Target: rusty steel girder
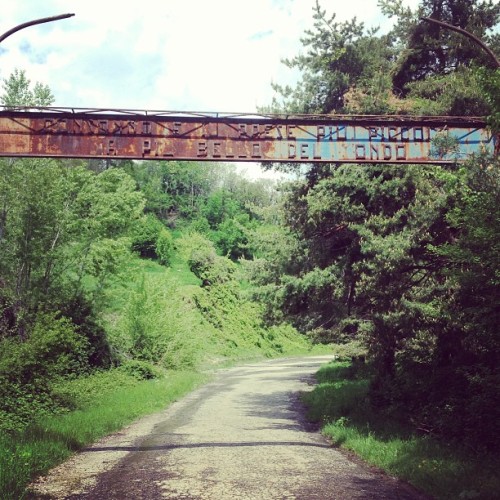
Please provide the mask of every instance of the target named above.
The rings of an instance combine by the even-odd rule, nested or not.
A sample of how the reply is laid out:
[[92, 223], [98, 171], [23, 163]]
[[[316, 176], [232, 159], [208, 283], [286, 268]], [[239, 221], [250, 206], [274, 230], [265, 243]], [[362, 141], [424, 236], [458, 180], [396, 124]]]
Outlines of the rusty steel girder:
[[0, 156], [83, 158], [150, 159], [175, 160], [277, 162], [404, 163], [449, 163], [463, 160], [472, 154], [495, 151], [497, 140], [486, 128], [484, 120], [480, 118], [388, 116], [294, 115], [271, 115], [188, 113], [176, 112], [142, 112], [130, 110], [118, 110], [50, 108], [4, 108], [0, 113]]

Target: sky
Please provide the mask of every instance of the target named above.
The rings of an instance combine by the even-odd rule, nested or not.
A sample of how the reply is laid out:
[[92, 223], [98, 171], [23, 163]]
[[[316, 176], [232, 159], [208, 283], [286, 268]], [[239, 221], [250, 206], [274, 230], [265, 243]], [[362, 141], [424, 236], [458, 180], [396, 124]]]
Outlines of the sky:
[[[284, 58], [296, 56], [301, 50], [300, 36], [313, 25], [312, 13], [316, 0], [117, 0], [2, 0], [0, 35], [22, 22], [67, 13], [75, 13], [73, 18], [26, 28], [10, 36], [0, 44], [0, 79], [7, 78], [16, 68], [25, 70], [29, 80], [48, 85], [55, 97], [54, 105], [62, 107], [151, 110], [223, 112], [254, 112], [258, 106], [270, 104], [273, 96], [271, 82], [294, 85], [299, 75], [279, 62]], [[380, 26], [385, 32], [390, 26], [390, 20], [381, 16], [376, 0], [321, 0], [321, 4], [329, 15], [335, 12], [337, 20], [342, 21], [356, 17], [368, 27]], [[403, 0], [406, 5], [415, 6], [419, 0]]]

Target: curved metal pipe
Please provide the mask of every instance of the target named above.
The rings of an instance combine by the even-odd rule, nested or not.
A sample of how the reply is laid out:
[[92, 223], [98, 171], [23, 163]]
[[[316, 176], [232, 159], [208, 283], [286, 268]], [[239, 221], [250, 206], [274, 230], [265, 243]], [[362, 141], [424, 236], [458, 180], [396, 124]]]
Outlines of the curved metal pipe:
[[0, 36], [0, 44], [4, 40], [9, 36], [24, 28], [35, 25], [64, 19], [75, 16], [74, 12], [73, 13], [65, 14], [50, 17], [42, 18], [26, 22], [16, 26], [8, 31], [1, 35]]
[[449, 24], [445, 22], [428, 17], [421, 17], [421, 20], [436, 24], [440, 26], [451, 30], [459, 33], [467, 37], [472, 40], [482, 48], [486, 52], [487, 52], [491, 59], [494, 63], [496, 68], [500, 68], [500, 62], [493, 51], [481, 40], [477, 37], [471, 33], [459, 27]]

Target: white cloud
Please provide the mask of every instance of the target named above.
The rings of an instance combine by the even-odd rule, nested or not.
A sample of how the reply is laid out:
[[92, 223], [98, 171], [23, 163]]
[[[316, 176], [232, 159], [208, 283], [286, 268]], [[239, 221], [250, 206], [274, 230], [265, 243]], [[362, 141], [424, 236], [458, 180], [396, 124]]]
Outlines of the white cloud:
[[[0, 77], [5, 78], [15, 67], [24, 69], [32, 80], [47, 83], [53, 91], [58, 106], [93, 107], [108, 107], [221, 111], [254, 111], [256, 106], [268, 104], [272, 98], [271, 81], [286, 83], [295, 78], [295, 74], [280, 63], [281, 58], [294, 56], [300, 49], [300, 37], [305, 29], [312, 26], [312, 10], [315, 0], [151, 0], [147, 2], [125, 2], [121, 0], [44, 0], [3, 0], [0, 33], [26, 20], [74, 11], [76, 16], [66, 20], [27, 28], [11, 36], [2, 43], [0, 57]], [[380, 22], [376, 0], [323, 1], [322, 5], [341, 20], [357, 17], [372, 26]]]
[[[312, 27], [313, 0], [155, 0], [126, 2], [121, 0], [3, 0], [0, 34], [25, 21], [70, 12], [77, 14], [73, 18], [24, 29], [6, 39], [0, 46], [0, 78], [6, 78], [16, 68], [24, 69], [31, 80], [48, 84], [55, 96], [57, 106], [199, 111], [252, 112], [259, 106], [269, 104], [272, 98], [271, 81], [294, 84], [297, 74], [280, 63], [281, 59], [295, 56], [301, 49], [300, 38], [306, 28]], [[329, 14], [335, 12], [338, 20], [346, 20], [356, 16], [370, 27], [381, 23], [377, 0], [321, 0], [321, 4]], [[404, 0], [414, 6], [418, 0]]]

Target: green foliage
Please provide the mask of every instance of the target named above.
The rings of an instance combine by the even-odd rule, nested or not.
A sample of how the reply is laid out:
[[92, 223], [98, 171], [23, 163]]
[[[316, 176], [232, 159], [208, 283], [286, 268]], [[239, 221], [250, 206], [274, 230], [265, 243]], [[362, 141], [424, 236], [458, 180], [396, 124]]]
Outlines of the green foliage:
[[8, 79], [4, 79], [3, 84], [4, 93], [0, 98], [2, 105], [11, 107], [20, 106], [50, 106], [55, 100], [48, 86], [42, 84], [38, 82], [31, 89], [31, 83], [24, 70], [15, 69]]
[[125, 300], [122, 306], [120, 315], [107, 325], [111, 345], [120, 360], [137, 360], [154, 364], [171, 369], [178, 369], [196, 366], [202, 353], [201, 344], [204, 340], [200, 334], [200, 319], [193, 314], [194, 305], [184, 297], [175, 281], [167, 279], [165, 274], [144, 274], [136, 278], [137, 284], [125, 294]]
[[[167, 269], [150, 261], [137, 260], [117, 282], [108, 300], [114, 306], [105, 314], [105, 326], [114, 356], [123, 364], [135, 360], [169, 368], [188, 366], [196, 367], [216, 364], [229, 360], [305, 352], [311, 349], [307, 339], [290, 326], [283, 324], [266, 328], [263, 323], [261, 306], [249, 301], [242, 292], [238, 282], [239, 276], [235, 264], [225, 257], [217, 256], [212, 243], [197, 233], [184, 233], [176, 239], [176, 251], [171, 267]], [[204, 283], [189, 272], [187, 260], [193, 264], [195, 255], [202, 256], [208, 248], [209, 261], [202, 259], [198, 261], [200, 276], [211, 279]]]
[[412, 112], [419, 115], [484, 116], [488, 114], [492, 108], [481, 85], [478, 72], [473, 68], [460, 68], [450, 74], [429, 76], [424, 79], [413, 82], [407, 84], [408, 98], [412, 103]]
[[236, 268], [234, 264], [226, 258], [217, 256], [213, 249], [207, 248], [208, 249], [201, 250], [201, 249], [193, 251], [188, 262], [191, 270], [196, 276], [202, 280], [203, 285], [208, 286], [217, 283], [227, 283], [231, 281]]
[[166, 229], [162, 229], [158, 235], [156, 242], [155, 251], [157, 256], [160, 263], [167, 266], [170, 265], [173, 256], [174, 250], [174, 241], [172, 236], [170, 232]]
[[279, 324], [266, 329], [263, 322], [261, 307], [257, 304], [248, 301], [240, 292], [235, 274], [236, 268], [235, 264], [228, 259], [216, 255], [214, 249], [206, 245], [192, 251], [189, 262], [194, 273], [203, 280], [204, 288], [197, 291], [193, 297], [196, 305], [206, 321], [216, 329], [217, 336], [221, 338], [223, 343], [222, 353], [226, 356], [232, 357], [234, 352], [255, 353], [260, 352], [268, 356], [282, 353], [300, 351], [307, 348], [307, 341], [297, 333], [295, 329], [288, 325]]
[[228, 190], [224, 189], [220, 189], [211, 194], [207, 200], [206, 204], [203, 208], [202, 213], [209, 223], [209, 224], [212, 229], [216, 229], [224, 220], [234, 217], [240, 209], [239, 204]]
[[475, 498], [495, 498], [499, 486], [498, 459], [491, 455], [480, 456], [459, 446], [446, 445], [434, 439], [426, 433], [424, 427], [417, 432], [396, 418], [392, 418], [369, 404], [369, 385], [365, 366], [361, 371], [348, 362], [335, 361], [321, 368], [317, 374], [318, 386], [311, 392], [303, 396], [309, 408], [309, 417], [323, 424], [323, 432], [337, 444], [354, 452], [369, 463], [381, 468], [393, 475], [405, 479], [423, 491], [438, 499], [467, 498], [475, 492]]
[[249, 241], [248, 237], [248, 233], [251, 229], [250, 218], [248, 214], [243, 213], [231, 218], [227, 219], [219, 225], [215, 236], [215, 240], [220, 251], [225, 255], [234, 260], [242, 257], [247, 258], [251, 256], [248, 245]]
[[199, 233], [207, 237], [211, 234], [211, 230], [210, 225], [207, 219], [203, 216], [199, 216], [199, 217], [193, 220], [189, 226], [188, 232]]
[[133, 251], [138, 252], [141, 257], [152, 258], [157, 257], [156, 248], [159, 235], [164, 227], [160, 221], [153, 214], [149, 214], [136, 221], [135, 225], [132, 231], [131, 239], [132, 239], [131, 247]]
[[197, 277], [201, 280], [204, 286], [208, 286], [214, 283], [226, 283], [232, 280], [232, 276], [236, 269], [234, 263], [224, 257], [217, 256], [215, 245], [202, 234], [194, 232], [184, 235], [176, 241], [181, 253], [188, 264], [191, 271]]
[[0, 425], [3, 430], [18, 430], [40, 414], [52, 411], [59, 406], [53, 399], [52, 384], [62, 377], [74, 376], [87, 370], [89, 349], [87, 339], [78, 334], [72, 324], [65, 318], [56, 319], [53, 315], [39, 315], [28, 340], [23, 342], [15, 338], [3, 340], [1, 344], [0, 364]]
[[218, 177], [221, 166], [209, 163], [164, 161], [153, 162], [147, 161], [140, 164], [136, 163], [129, 165], [127, 169], [134, 178], [146, 199], [146, 210], [153, 213], [161, 220], [174, 227], [178, 217], [191, 218], [198, 213], [200, 205], [214, 188], [218, 181]]
[[500, 129], [500, 69], [493, 70], [488, 70], [485, 68], [481, 68], [477, 70], [477, 77], [479, 81], [484, 98], [490, 109], [487, 119], [493, 131], [498, 133]]
[[160, 377], [161, 373], [159, 369], [154, 365], [150, 363], [144, 361], [136, 360], [129, 360], [120, 365], [119, 369], [128, 375], [133, 377], [139, 380], [147, 380], [156, 379]]
[[71, 298], [64, 301], [59, 308], [61, 316], [69, 319], [79, 335], [87, 340], [88, 348], [87, 353], [89, 366], [93, 369], [97, 368], [106, 369], [111, 367], [113, 360], [108, 341], [106, 332], [99, 320], [97, 309], [91, 300], [83, 295], [76, 295]]
[[34, 313], [40, 309], [57, 310], [59, 303], [84, 293], [84, 278], [93, 277], [95, 284], [94, 294], [100, 294], [105, 283], [122, 264], [128, 252], [124, 241], [119, 239], [142, 212], [143, 202], [142, 195], [136, 191], [132, 179], [121, 170], [109, 170], [96, 175], [79, 166], [68, 168], [52, 160], [23, 159], [19, 160], [0, 160], [0, 246], [0, 274], [2, 278], [2, 296], [8, 298], [11, 304], [8, 314], [15, 317], [8, 321], [12, 326], [10, 334], [24, 335], [24, 331], [33, 320]]
[[77, 214], [84, 219], [81, 229], [95, 236], [115, 237], [125, 233], [130, 227], [134, 220], [142, 214], [144, 204], [143, 195], [137, 191], [133, 179], [121, 169], [110, 169], [92, 177], [92, 182], [85, 183], [79, 191], [77, 201]]
[[405, 8], [396, 0], [384, 0], [380, 2], [383, 13], [397, 20], [393, 33], [393, 43], [399, 48], [396, 63], [391, 70], [394, 89], [398, 95], [406, 96], [409, 105], [407, 109], [412, 113], [423, 115], [457, 115], [482, 116], [494, 113], [495, 106], [490, 97], [496, 94], [486, 91], [488, 78], [484, 79], [482, 74], [490, 73], [485, 69], [478, 70], [477, 65], [489, 66], [491, 62], [485, 51], [467, 37], [433, 23], [422, 21], [421, 17], [430, 17], [464, 29], [486, 43], [494, 51], [498, 51], [500, 39], [494, 28], [499, 22], [500, 8], [491, 1], [463, 0], [452, 2], [441, 0], [425, 0], [413, 11], [409, 8]]
[[355, 84], [360, 84], [365, 88], [370, 88], [369, 93], [373, 98], [373, 112], [385, 112], [384, 99], [377, 96], [388, 92], [388, 82], [384, 77], [390, 70], [389, 62], [394, 53], [389, 37], [374, 37], [376, 31], [365, 32], [363, 24], [356, 21], [337, 22], [334, 14], [329, 17], [317, 1], [313, 13], [314, 29], [306, 30], [302, 43], [307, 49], [306, 53], [283, 61], [289, 68], [298, 68], [302, 73], [302, 79], [295, 89], [274, 85], [274, 89], [282, 98], [282, 102], [274, 100], [271, 109], [275, 111], [319, 113], [341, 112], [345, 110], [344, 94]]
[[[477, 156], [463, 167], [348, 165], [310, 165], [302, 178], [285, 186], [279, 217], [280, 229], [254, 230], [250, 244], [259, 258], [249, 265], [258, 298], [265, 304], [267, 321], [289, 321], [316, 340], [362, 341], [374, 370], [368, 393], [372, 402], [382, 413], [395, 414], [416, 428], [423, 428], [449, 441], [460, 439], [476, 450], [497, 448], [499, 444], [493, 422], [498, 421], [498, 343], [499, 305], [498, 192], [499, 159]], [[303, 41], [305, 52], [284, 63], [302, 71], [303, 78], [296, 89], [277, 87], [283, 102], [274, 102], [274, 108], [286, 112], [424, 113], [428, 114], [487, 115], [495, 131], [498, 111], [498, 72], [476, 67], [487, 62], [480, 49], [458, 34], [418, 20], [424, 14], [467, 29], [496, 49], [500, 38], [490, 30], [497, 24], [500, 7], [488, 1], [466, 0], [454, 3], [440, 0], [424, 0], [414, 12], [397, 0], [380, 1], [384, 13], [397, 19], [392, 33], [383, 37], [355, 22], [338, 23], [316, 4], [313, 29], [306, 32]], [[433, 155], [455, 161], [456, 142], [443, 131], [433, 142]]]
[[134, 252], [138, 252], [141, 257], [154, 259], [157, 258], [160, 263], [167, 266], [170, 264], [174, 249], [174, 241], [172, 236], [162, 223], [158, 220], [156, 216], [152, 214], [148, 214], [136, 221], [131, 236], [132, 242], [131, 247]]
[[498, 49], [499, 36], [490, 30], [498, 23], [500, 7], [492, 1], [472, 0], [459, 0], [452, 2], [444, 0], [423, 0], [415, 11], [402, 7], [402, 3], [397, 0], [382, 0], [381, 4], [383, 13], [398, 20], [394, 32], [402, 49], [394, 72], [394, 85], [402, 91], [408, 82], [427, 80], [431, 76], [453, 73], [454, 69], [469, 66], [472, 61], [485, 65], [490, 64], [488, 57], [478, 45], [462, 35], [434, 24], [420, 21], [420, 17], [430, 17], [464, 29], [471, 33], [491, 46], [493, 50]]
[[[67, 404], [54, 394], [53, 387], [57, 380], [81, 375], [96, 367], [107, 368], [113, 361], [105, 333], [96, 316], [96, 311], [103, 306], [101, 299], [105, 287], [129, 257], [127, 243], [123, 238], [133, 221], [142, 214], [144, 204], [132, 178], [122, 170], [112, 169], [95, 174], [78, 164], [46, 159], [1, 159], [0, 164], [0, 363], [2, 428], [16, 431], [43, 414], [61, 410]], [[9, 106], [50, 105], [52, 97], [48, 88], [36, 83], [33, 89], [24, 73], [16, 71], [4, 84], [3, 103]]]

